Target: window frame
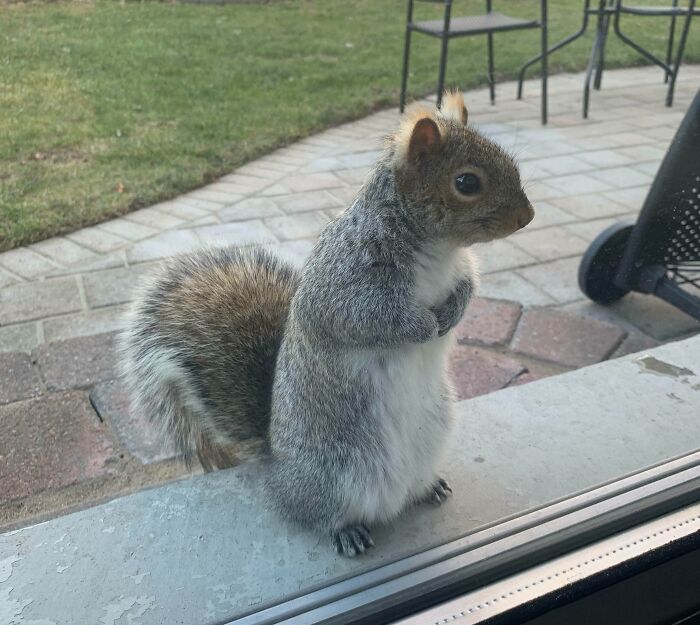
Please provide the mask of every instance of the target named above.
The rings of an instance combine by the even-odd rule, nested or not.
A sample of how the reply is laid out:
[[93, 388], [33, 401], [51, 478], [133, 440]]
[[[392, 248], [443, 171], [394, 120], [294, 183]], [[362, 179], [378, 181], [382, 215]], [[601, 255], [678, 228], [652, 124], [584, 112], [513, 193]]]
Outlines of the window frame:
[[338, 625], [348, 623], [388, 623], [433, 606], [641, 524], [700, 501], [700, 450], [696, 450], [511, 517], [486, 525], [456, 540], [230, 621], [226, 625], [265, 625], [276, 623], [291, 625]]

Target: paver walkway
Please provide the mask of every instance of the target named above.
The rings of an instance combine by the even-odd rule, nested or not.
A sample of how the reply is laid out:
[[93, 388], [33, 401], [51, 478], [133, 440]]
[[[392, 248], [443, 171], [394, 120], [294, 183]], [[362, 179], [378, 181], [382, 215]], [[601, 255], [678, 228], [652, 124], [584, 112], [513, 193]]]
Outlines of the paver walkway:
[[[322, 227], [350, 202], [381, 149], [382, 137], [396, 126], [399, 114], [395, 108], [321, 133], [248, 164], [213, 184], [170, 201], [71, 234], [0, 254], [0, 525], [182, 475], [183, 469], [137, 415], [131, 415], [115, 374], [112, 341], [135, 283], [161, 258], [208, 244], [266, 245], [295, 262], [302, 263]], [[590, 120], [580, 119], [582, 75], [558, 75], [551, 79], [550, 124], [543, 128], [539, 122], [538, 84], [527, 82], [525, 101], [514, 100], [514, 84], [499, 85], [497, 106], [490, 106], [486, 89], [467, 93], [470, 120], [517, 155], [537, 217], [523, 232], [479, 249], [483, 277], [481, 291], [458, 330], [459, 341], [453, 359], [458, 395], [466, 398], [633, 352], [698, 331], [700, 324], [654, 298], [632, 294], [608, 309], [587, 302], [577, 287], [576, 273], [581, 253], [598, 233], [616, 220], [634, 220], [668, 144], [700, 82], [700, 66], [683, 67], [673, 109], [664, 108], [664, 88], [660, 72], [652, 68], [607, 71], [602, 92], [594, 92]]]

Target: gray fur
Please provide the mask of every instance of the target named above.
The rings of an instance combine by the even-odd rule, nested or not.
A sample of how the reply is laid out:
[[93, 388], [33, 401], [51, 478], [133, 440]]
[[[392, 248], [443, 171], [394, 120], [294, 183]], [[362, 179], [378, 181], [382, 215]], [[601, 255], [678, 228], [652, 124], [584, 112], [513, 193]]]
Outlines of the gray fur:
[[[273, 414], [270, 431], [272, 454], [267, 487], [284, 515], [300, 523], [336, 535], [347, 527], [352, 534], [357, 526], [388, 519], [348, 516], [348, 488], [373, 487], [360, 477], [366, 467], [381, 466], [395, 441], [383, 440], [374, 405], [381, 400], [382, 389], [375, 388], [365, 368], [355, 366], [353, 352], [361, 352], [380, 361], [390, 350], [404, 345], [428, 342], [445, 333], [460, 320], [476, 279], [473, 274], [465, 275], [443, 304], [431, 309], [414, 301], [414, 273], [421, 252], [433, 241], [418, 208], [397, 191], [387, 158], [377, 168], [351, 207], [323, 232], [306, 267], [292, 304], [280, 352], [273, 393]], [[444, 401], [451, 401], [449, 382], [445, 378]], [[425, 476], [430, 487], [437, 479], [436, 475]], [[433, 488], [427, 488], [422, 495], [431, 496]], [[415, 499], [406, 498], [406, 506]]]
[[122, 369], [130, 391], [133, 410], [146, 415], [162, 429], [174, 435], [179, 450], [188, 462], [196, 456], [206, 470], [235, 463], [233, 443], [266, 440], [269, 428], [271, 392], [275, 361], [291, 299], [299, 278], [296, 271], [264, 250], [224, 248], [202, 251], [170, 259], [142, 290], [133, 304], [127, 328], [121, 337]]
[[[350, 208], [324, 230], [301, 276], [267, 254], [229, 250], [199, 253], [172, 261], [137, 301], [123, 343], [126, 371], [136, 407], [174, 433], [185, 456], [199, 455], [206, 467], [230, 465], [228, 446], [243, 439], [267, 439], [266, 489], [271, 501], [287, 519], [332, 536], [336, 550], [352, 557], [373, 545], [367, 526], [391, 520], [407, 506], [425, 500], [441, 503], [451, 491], [436, 469], [452, 420], [453, 393], [446, 369], [451, 337], [479, 280], [466, 245], [505, 236], [528, 223], [533, 214], [512, 159], [494, 144], [465, 126], [466, 115], [461, 98], [453, 94], [447, 101], [452, 110], [414, 115], [397, 133]], [[467, 197], [455, 189], [455, 177], [464, 171], [480, 176], [482, 191]]]

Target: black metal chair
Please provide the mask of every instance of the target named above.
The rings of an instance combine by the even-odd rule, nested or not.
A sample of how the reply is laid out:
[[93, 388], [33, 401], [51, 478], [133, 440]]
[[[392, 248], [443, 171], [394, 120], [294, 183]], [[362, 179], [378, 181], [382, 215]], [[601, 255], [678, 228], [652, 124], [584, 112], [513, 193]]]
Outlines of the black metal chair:
[[[609, 18], [612, 11], [612, 3], [616, 0], [596, 0], [596, 5], [591, 8], [591, 0], [585, 0], [583, 7], [583, 17], [580, 29], [572, 35], [562, 40], [547, 50], [547, 54], [551, 54], [576, 40], [585, 34], [589, 25], [590, 17], [597, 17], [596, 35], [586, 72], [586, 78], [584, 84], [583, 118], [587, 118], [591, 74], [596, 68], [595, 88], [599, 90], [602, 75], [604, 59], [604, 52], [609, 23]], [[540, 61], [544, 57], [542, 52], [526, 62], [519, 72], [517, 94], [518, 99], [522, 99], [523, 85], [526, 70], [532, 65]]]
[[[681, 65], [692, 17], [700, 14], [700, 10], [696, 9], [696, 0], [689, 0], [688, 5], [683, 7], [678, 6], [678, 0], [673, 0], [671, 7], [631, 6], [623, 4], [622, 0], [616, 0], [615, 10], [613, 23], [615, 32], [619, 38], [649, 60], [664, 69], [665, 82], [669, 83], [666, 100], [666, 107], [672, 105], [676, 79]], [[671, 17], [670, 23], [665, 62], [660, 59], [642, 47], [620, 30], [620, 18], [623, 14], [640, 16], [659, 17]], [[676, 19], [685, 18], [676, 52], [673, 51], [676, 25]]]
[[[667, 106], [671, 106], [676, 78], [680, 67], [692, 16], [700, 13], [696, 7], [696, 0], [689, 0], [688, 7], [678, 7], [678, 0], [672, 0], [672, 6], [662, 7], [639, 6], [635, 7], [624, 5], [621, 0], [596, 0], [592, 7], [592, 0], [584, 0], [582, 25], [578, 31], [549, 48], [548, 53], [551, 54], [571, 43], [585, 34], [589, 25], [590, 17], [597, 17], [596, 33], [585, 76], [583, 98], [583, 117], [588, 118], [591, 82], [596, 90], [600, 90], [604, 65], [605, 50], [610, 23], [612, 19], [615, 33], [623, 42], [632, 47], [644, 56], [664, 69], [665, 80], [670, 83], [666, 101]], [[620, 30], [620, 18], [621, 14], [656, 16], [666, 16], [671, 18], [665, 63], [640, 46]], [[518, 79], [518, 100], [522, 97], [523, 81], [527, 68], [541, 59], [543, 54], [539, 54], [528, 61], [521, 70]], [[676, 54], [675, 62], [673, 62], [673, 50], [676, 26], [676, 20], [680, 17], [685, 17], [681, 38]]]
[[539, 28], [541, 32], [541, 45], [542, 81], [541, 115], [543, 124], [547, 123], [547, 0], [540, 0], [540, 19], [524, 19], [507, 16], [492, 9], [492, 0], [486, 0], [486, 14], [457, 17], [451, 17], [452, 0], [422, 0], [429, 2], [440, 2], [444, 4], [444, 19], [425, 21], [413, 21], [414, 0], [408, 0], [408, 4], [400, 104], [400, 111], [404, 110], [405, 105], [408, 74], [411, 34], [416, 32], [441, 39], [441, 50], [437, 94], [439, 108], [444, 87], [447, 60], [448, 42], [452, 38], [487, 34], [488, 75], [491, 102], [495, 103], [493, 34], [500, 32]]
[[585, 296], [601, 304], [610, 304], [631, 291], [653, 294], [663, 299], [690, 315], [700, 320], [700, 160], [697, 155], [700, 144], [700, 89], [695, 97], [676, 134], [649, 191], [636, 224], [617, 223], [604, 230], [591, 244], [581, 260], [578, 277], [579, 285]]

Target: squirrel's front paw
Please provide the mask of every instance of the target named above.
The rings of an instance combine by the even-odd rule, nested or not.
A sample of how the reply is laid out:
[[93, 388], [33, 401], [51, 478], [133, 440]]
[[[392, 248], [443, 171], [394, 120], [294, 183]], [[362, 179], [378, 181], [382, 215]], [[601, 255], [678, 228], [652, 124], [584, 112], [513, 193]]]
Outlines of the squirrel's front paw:
[[464, 314], [466, 307], [471, 296], [472, 286], [470, 280], [464, 280], [458, 284], [456, 288], [447, 298], [444, 303], [437, 307], [432, 309], [437, 319], [439, 331], [438, 332], [439, 336], [443, 336], [459, 323]]
[[435, 312], [427, 309], [422, 309], [415, 317], [411, 318], [406, 321], [407, 333], [408, 340], [413, 343], [423, 343], [431, 340], [438, 336], [439, 328]]
[[443, 336], [459, 323], [465, 311], [466, 305], [466, 301], [461, 301], [454, 292], [447, 299], [443, 304], [433, 310], [438, 322], [438, 332], [439, 336]]
[[442, 478], [438, 478], [431, 486], [425, 500], [428, 502], [436, 503], [439, 505], [446, 501], [448, 497], [452, 494], [452, 490], [447, 481]]
[[364, 524], [349, 525], [335, 533], [332, 537], [333, 543], [337, 552], [347, 557], [353, 557], [374, 546], [369, 530]]

